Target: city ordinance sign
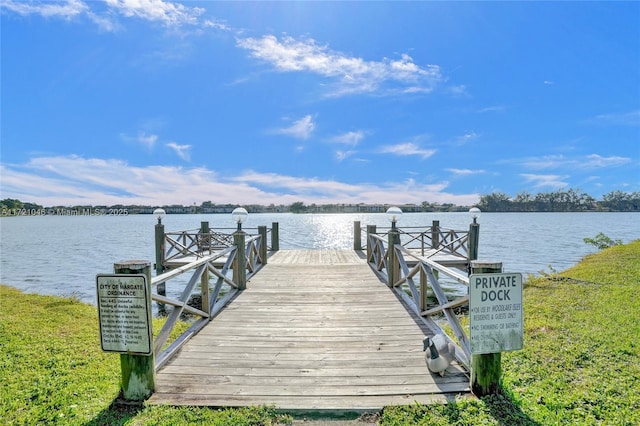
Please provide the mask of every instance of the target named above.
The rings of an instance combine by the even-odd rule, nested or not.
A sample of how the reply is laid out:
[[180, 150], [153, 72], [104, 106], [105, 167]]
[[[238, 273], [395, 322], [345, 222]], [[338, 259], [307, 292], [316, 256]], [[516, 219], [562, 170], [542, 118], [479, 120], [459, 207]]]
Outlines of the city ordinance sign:
[[124, 274], [98, 274], [97, 279], [97, 301], [99, 317], [100, 333], [102, 350], [107, 351], [143, 355], [151, 355], [152, 351], [151, 316], [148, 306], [147, 298], [150, 297], [147, 290], [147, 277], [143, 274], [136, 275]]
[[495, 353], [523, 349], [522, 278], [521, 273], [492, 273], [490, 274], [472, 274], [469, 278], [469, 308], [470, 330], [470, 348], [472, 354], [482, 354]]

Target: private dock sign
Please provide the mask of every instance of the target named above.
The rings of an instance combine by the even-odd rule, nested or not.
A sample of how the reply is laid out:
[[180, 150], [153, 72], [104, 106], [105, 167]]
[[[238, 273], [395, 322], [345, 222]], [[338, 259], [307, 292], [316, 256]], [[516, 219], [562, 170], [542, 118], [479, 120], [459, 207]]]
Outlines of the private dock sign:
[[522, 349], [523, 345], [522, 282], [522, 275], [518, 273], [491, 273], [487, 274], [472, 274], [469, 278], [469, 307], [470, 329], [470, 348], [472, 354], [481, 354], [496, 353]]

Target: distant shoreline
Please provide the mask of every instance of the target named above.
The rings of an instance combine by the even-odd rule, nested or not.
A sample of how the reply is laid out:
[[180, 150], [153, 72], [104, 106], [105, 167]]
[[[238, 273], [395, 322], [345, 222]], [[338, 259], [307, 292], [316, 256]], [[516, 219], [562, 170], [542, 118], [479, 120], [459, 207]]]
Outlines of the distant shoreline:
[[131, 214], [153, 214], [156, 209], [161, 208], [167, 214], [230, 214], [236, 207], [243, 207], [250, 213], [384, 213], [391, 207], [398, 207], [405, 213], [421, 212], [425, 213], [468, 212], [470, 208], [477, 207], [483, 212], [510, 212], [519, 213], [562, 212], [640, 212], [640, 192], [629, 193], [617, 190], [603, 195], [601, 201], [579, 190], [570, 189], [546, 193], [531, 194], [526, 192], [519, 193], [514, 197], [498, 192], [480, 196], [478, 204], [459, 206], [452, 203], [431, 203], [423, 200], [420, 204], [412, 203], [397, 204], [385, 203], [331, 203], [307, 205], [300, 200], [289, 205], [231, 204], [216, 204], [211, 201], [205, 201], [198, 205], [194, 204], [189, 206], [175, 204], [158, 206], [127, 204], [105, 205], [43, 206], [38, 204], [9, 198], [0, 200], [0, 216], [41, 216], [45, 215], [64, 216], [125, 216]]
[[[95, 216], [115, 216], [142, 215], [152, 215], [153, 212], [133, 210], [126, 209], [106, 209], [46, 209], [46, 211], [38, 212], [29, 211], [3, 212], [0, 216], [4, 218], [15, 217], [72, 216], [82, 217]], [[515, 213], [519, 214], [526, 213], [583, 213], [587, 214], [592, 213], [640, 213], [640, 210], [590, 210], [534, 211], [529, 210], [523, 211], [512, 210], [510, 211], [482, 211], [482, 213]], [[272, 211], [248, 211], [252, 214], [258, 214], [262, 213], [269, 214], [287, 213], [304, 215], [327, 214], [358, 214], [385, 213], [383, 212], [349, 211], [306, 211], [302, 212], [282, 211]], [[226, 211], [204, 212], [200, 211], [188, 212], [165, 211], [166, 214], [177, 215], [196, 215], [209, 214], [216, 215], [231, 214], [232, 210]], [[403, 213], [466, 213], [466, 209], [458, 210], [403, 211]]]

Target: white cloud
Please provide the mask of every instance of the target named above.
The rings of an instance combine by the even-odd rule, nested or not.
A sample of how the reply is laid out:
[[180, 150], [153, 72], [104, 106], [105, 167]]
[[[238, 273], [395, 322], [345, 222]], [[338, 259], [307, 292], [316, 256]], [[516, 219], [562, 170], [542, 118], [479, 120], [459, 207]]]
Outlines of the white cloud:
[[335, 153], [337, 161], [341, 162], [342, 161], [355, 154], [358, 151], [353, 150], [349, 150], [343, 151], [344, 150], [339, 150]]
[[202, 24], [204, 28], [212, 28], [221, 30], [226, 31], [232, 31], [233, 29], [225, 23], [219, 21], [214, 19], [205, 19]]
[[502, 105], [493, 105], [495, 106], [490, 106], [478, 109], [476, 112], [479, 113], [498, 112], [502, 112], [506, 111], [506, 107]]
[[148, 135], [145, 133], [140, 133], [137, 138], [137, 142], [149, 148], [153, 148], [158, 139], [158, 136], [154, 134]]
[[30, 2], [7, 0], [1, 1], [1, 7], [21, 15], [39, 15], [46, 18], [55, 17], [66, 19], [68, 20], [85, 13], [89, 10], [88, 6], [83, 2], [79, 0], [68, 0], [64, 2]]
[[602, 114], [595, 117], [593, 121], [600, 124], [624, 125], [635, 126], [640, 126], [640, 110], [636, 110], [625, 113], [616, 113]]
[[112, 9], [127, 17], [135, 17], [149, 21], [156, 22], [160, 22], [167, 26], [194, 25], [198, 24], [198, 18], [206, 9], [195, 7], [187, 7], [182, 4], [160, 0], [105, 0], [107, 5]]
[[482, 174], [486, 173], [486, 171], [481, 169], [476, 170], [468, 169], [447, 168], [445, 170], [451, 173], [456, 176], [461, 177], [468, 176], [476, 174]]
[[437, 152], [435, 149], [426, 149], [419, 147], [416, 143], [409, 142], [405, 143], [384, 146], [380, 148], [378, 152], [383, 153], [387, 153], [396, 155], [401, 156], [410, 156], [414, 155], [422, 157], [423, 159], [427, 159]]
[[467, 91], [467, 87], [464, 85], [459, 85], [455, 86], [451, 86], [447, 88], [447, 91], [454, 96], [469, 96], [469, 95]]
[[527, 183], [531, 183], [536, 188], [548, 187], [558, 189], [567, 187], [570, 184], [563, 179], [569, 179], [569, 175], [549, 175], [527, 174], [520, 174], [520, 176], [524, 178]]
[[289, 198], [291, 202], [302, 201], [309, 203], [342, 203], [349, 199], [353, 202], [374, 203], [414, 203], [419, 204], [426, 198], [435, 202], [449, 202], [461, 205], [470, 205], [476, 203], [479, 198], [479, 194], [466, 194], [456, 195], [445, 192], [449, 182], [441, 182], [430, 184], [417, 183], [413, 178], [398, 182], [388, 182], [377, 184], [368, 184], [364, 183], [352, 184], [331, 180], [325, 180], [314, 178], [302, 178], [279, 175], [275, 173], [260, 173], [253, 171], [248, 171], [232, 180], [263, 187], [278, 188], [295, 195]]
[[223, 180], [214, 172], [205, 168], [185, 168], [173, 166], [148, 166], [142, 167], [132, 166], [121, 160], [86, 158], [76, 156], [36, 157], [23, 166], [2, 167], [3, 184], [2, 189], [3, 197], [8, 196], [41, 204], [47, 206], [57, 205], [108, 204], [134, 204], [159, 205], [175, 203], [189, 205], [195, 201], [214, 200], [232, 203], [248, 203], [249, 200], [269, 205], [277, 194], [267, 193], [240, 183], [236, 183]]
[[516, 162], [521, 164], [525, 168], [537, 170], [559, 168], [567, 165], [568, 161], [563, 155], [546, 155], [548, 156], [532, 157], [521, 160], [516, 160]]
[[190, 161], [190, 153], [191, 145], [180, 145], [174, 142], [170, 142], [165, 145], [170, 148], [182, 159], [186, 161]]
[[399, 60], [367, 61], [361, 58], [346, 55], [319, 44], [313, 39], [296, 40], [292, 37], [286, 36], [280, 39], [272, 35], [266, 35], [260, 38], [241, 38], [237, 40], [238, 46], [250, 51], [252, 56], [271, 64], [277, 70], [283, 72], [309, 72], [330, 79], [333, 83], [331, 95], [338, 96], [349, 94], [374, 92], [384, 90], [392, 93], [401, 92], [430, 92], [443, 80], [438, 65], [418, 66], [408, 54], [402, 54]]
[[202, 8], [186, 6], [180, 3], [161, 0], [103, 0], [107, 7], [106, 11], [99, 12], [89, 6], [93, 2], [84, 2], [80, 0], [67, 0], [63, 2], [23, 1], [3, 0], [0, 4], [3, 9], [22, 15], [38, 15], [48, 18], [61, 18], [67, 20], [83, 16], [87, 17], [105, 31], [114, 31], [120, 27], [114, 18], [117, 14], [129, 18], [136, 18], [152, 22], [159, 22], [168, 27], [176, 28], [184, 25], [199, 26], [206, 28], [214, 28], [228, 31], [229, 27], [212, 19], [200, 20], [200, 16], [206, 11]]
[[263, 186], [268, 186], [274, 188], [279, 188], [297, 192], [330, 192], [332, 191], [352, 193], [358, 186], [339, 182], [322, 180], [315, 178], [301, 178], [290, 176], [280, 175], [276, 173], [261, 173], [253, 171], [248, 171], [239, 176], [232, 178], [233, 181], [247, 183], [251, 183]]
[[463, 145], [467, 143], [471, 142], [479, 138], [480, 136], [479, 134], [473, 131], [470, 131], [460, 136], [455, 139], [455, 143], [459, 145]]
[[93, 22], [101, 29], [108, 32], [115, 32], [122, 27], [111, 17], [106, 15], [98, 15], [92, 11], [88, 11], [87, 15], [92, 22]]
[[615, 167], [630, 163], [632, 158], [617, 156], [604, 157], [597, 154], [586, 155], [586, 161], [581, 161], [581, 167], [590, 169], [601, 168]]
[[421, 203], [425, 198], [437, 202], [450, 202], [460, 205], [469, 205], [477, 202], [479, 194], [451, 194], [446, 192], [447, 182], [429, 184], [419, 183], [412, 179], [399, 182], [386, 182], [378, 184], [362, 183], [351, 183], [315, 178], [299, 177], [249, 171], [236, 176], [222, 177], [214, 171], [201, 167], [188, 168], [172, 166], [133, 166], [124, 161], [113, 159], [84, 158], [73, 155], [65, 156], [35, 157], [25, 164], [0, 166], [2, 178], [1, 198], [15, 198], [48, 206], [63, 205], [135, 204], [150, 205], [180, 204], [189, 205], [207, 200], [221, 203], [244, 204], [290, 204], [299, 200], [308, 203], [336, 203], [353, 202], [376, 203]]
[[315, 123], [314, 123], [311, 115], [307, 115], [302, 118], [294, 122], [291, 126], [279, 129], [276, 130], [276, 133], [287, 135], [295, 138], [305, 140], [309, 138], [315, 128]]
[[334, 137], [330, 140], [333, 142], [346, 145], [354, 146], [358, 145], [360, 141], [364, 138], [364, 131], [351, 131]]
[[560, 168], [577, 170], [582, 169], [595, 169], [615, 167], [630, 163], [632, 158], [617, 156], [612, 156], [606, 157], [596, 154], [591, 154], [585, 156], [570, 158], [560, 155], [552, 155], [537, 157], [532, 157], [514, 161], [520, 164], [524, 167], [535, 170], [556, 169]]

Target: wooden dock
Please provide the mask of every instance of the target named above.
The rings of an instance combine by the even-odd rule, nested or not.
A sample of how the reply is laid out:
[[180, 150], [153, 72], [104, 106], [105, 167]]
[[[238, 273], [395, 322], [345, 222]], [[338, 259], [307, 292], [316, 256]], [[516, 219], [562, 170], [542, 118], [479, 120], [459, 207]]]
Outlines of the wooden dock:
[[[276, 262], [283, 263], [298, 263], [303, 261], [307, 261], [313, 263], [328, 264], [330, 263], [321, 263], [328, 261], [334, 262], [339, 261], [347, 255], [349, 259], [354, 260], [350, 257], [351, 251], [347, 250], [327, 250], [312, 249], [308, 250], [285, 250], [278, 253]], [[428, 250], [410, 249], [415, 255], [422, 256], [430, 259], [444, 266], [466, 270], [469, 261], [460, 257], [447, 253], [438, 253], [432, 249]], [[196, 254], [178, 257], [163, 263], [167, 269], [174, 269], [189, 264], [203, 257]], [[214, 262], [215, 265], [220, 266], [224, 265], [227, 259], [225, 256]], [[366, 263], [365, 255], [363, 253], [363, 260]]]
[[379, 410], [384, 406], [449, 400], [458, 394], [470, 394], [469, 378], [464, 370], [454, 362], [443, 377], [431, 374], [425, 364], [422, 340], [425, 334], [431, 334], [403, 305], [394, 292], [378, 279], [359, 252], [347, 250], [283, 250], [273, 253], [266, 265], [249, 281], [245, 290], [211, 322], [185, 345], [175, 357], [157, 373], [156, 390], [148, 402], [152, 404], [223, 406], [273, 405], [282, 410], [323, 411], [364, 411]]

